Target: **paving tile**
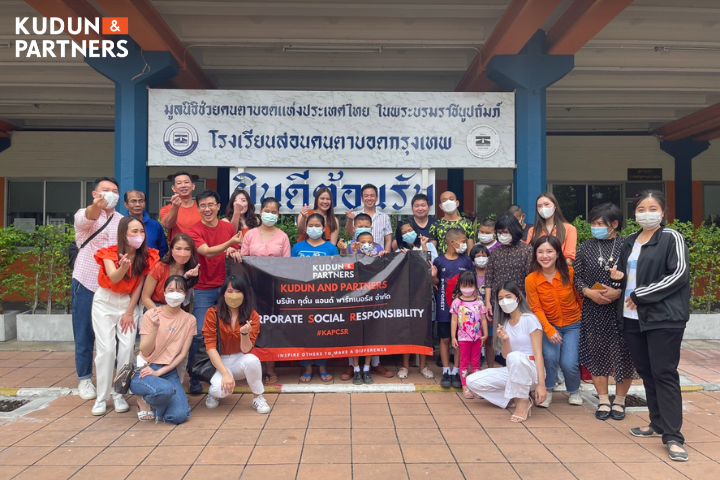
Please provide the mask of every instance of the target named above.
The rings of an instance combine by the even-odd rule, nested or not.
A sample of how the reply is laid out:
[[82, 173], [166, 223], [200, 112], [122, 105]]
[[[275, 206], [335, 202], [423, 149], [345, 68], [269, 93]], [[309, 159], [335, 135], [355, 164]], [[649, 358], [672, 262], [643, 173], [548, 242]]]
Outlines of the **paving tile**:
[[386, 479], [399, 480], [408, 478], [406, 468], [403, 464], [375, 464], [371, 463], [365, 464], [360, 464], [354, 463], [352, 467], [353, 480], [371, 480]]
[[121, 430], [109, 430], [105, 431], [93, 430], [85, 430], [69, 438], [63, 445], [70, 446], [107, 446], [113, 443], [125, 433]]
[[612, 461], [592, 445], [586, 444], [545, 444], [548, 450], [559, 459], [561, 463], [588, 463], [602, 463]]
[[458, 444], [462, 445], [467, 444], [481, 444], [490, 443], [491, 439], [482, 428], [477, 427], [475, 428], [471, 428], [455, 429], [451, 431], [441, 431], [448, 445]]
[[716, 480], [720, 474], [720, 465], [713, 461], [700, 461], [696, 458], [693, 458], [689, 461], [684, 463], [682, 462], [672, 462], [670, 466], [689, 478], [693, 480]]
[[226, 446], [241, 445], [255, 445], [262, 430], [258, 428], [252, 429], [221, 429], [216, 431], [208, 443], [208, 445], [222, 445]]
[[441, 430], [446, 430], [450, 431], [459, 428], [469, 428], [475, 425], [479, 425], [474, 416], [468, 414], [466, 415], [438, 415], [436, 414], [432, 416]]
[[2, 434], [0, 437], [0, 448], [2, 448], [13, 445], [21, 441], [34, 433], [21, 430], [7, 430], [3, 429]]
[[349, 402], [345, 402], [341, 403], [314, 403], [311, 410], [311, 415], [316, 416], [337, 415], [346, 416], [350, 416], [350, 406]]
[[284, 415], [283, 416], [277, 415], [270, 415], [265, 425], [266, 430], [267, 429], [307, 428], [310, 416], [306, 414], [300, 416]]
[[635, 480], [655, 480], [659, 479], [668, 480], [687, 480], [687, 477], [669, 465], [663, 462], [658, 462], [654, 463], [618, 463], [617, 465], [626, 473]]
[[22, 466], [4, 465], [0, 470], [0, 480], [8, 480], [14, 477], [20, 473], [24, 470], [28, 468], [27, 466]]
[[708, 458], [717, 462], [720, 462], [720, 445], [717, 443], [709, 443], [694, 442], [686, 444], [686, 447], [688, 450], [689, 455], [692, 455], [694, 450]]
[[592, 444], [611, 443], [609, 444], [629, 443], [636, 444], [635, 437], [629, 436], [618, 430], [614, 429], [590, 427], [586, 427], [576, 431], [576, 433]]
[[632, 480], [630, 476], [616, 465], [611, 463], [568, 463], [565, 467], [580, 480], [606, 480], [610, 479], [617, 480]]
[[47, 446], [56, 447], [70, 439], [77, 433], [73, 431], [55, 430], [49, 430], [43, 429], [25, 436], [22, 440], [17, 441], [16, 446]]
[[321, 428], [319, 429], [336, 428], [350, 428], [351, 424], [351, 417], [348, 415], [320, 415], [322, 416], [311, 415], [309, 423], [307, 426], [310, 429]]
[[361, 445], [398, 445], [398, 441], [395, 429], [391, 428], [380, 428], [376, 429], [353, 429], [351, 433], [351, 440], [354, 447]]
[[164, 446], [181, 446], [198, 445], [202, 446], [206, 445], [215, 433], [215, 429], [205, 429], [185, 430], [175, 429], [166, 436], [159, 445]]
[[379, 444], [375, 445], [353, 445], [352, 451], [353, 453], [353, 463], [404, 463], [399, 445]]
[[189, 469], [189, 466], [146, 466], [140, 465], [127, 477], [127, 480], [144, 480], [156, 478], [160, 478], [163, 480], [178, 480], [183, 479]]
[[142, 463], [143, 466], [174, 466], [189, 465], [193, 464], [203, 448], [202, 446], [157, 446]]
[[270, 470], [268, 466], [263, 464], [264, 465], [247, 465], [243, 471], [240, 480], [267, 480], [270, 472], [273, 480], [295, 480], [298, 469], [298, 464], [287, 464], [273, 465]]
[[[393, 417], [389, 415], [360, 416], [354, 414], [351, 419], [352, 429], [370, 428], [391, 428], [398, 424], [393, 423]], [[417, 417], [421, 419], [426, 417]]]
[[459, 466], [466, 479], [471, 480], [511, 480], [520, 478], [510, 464], [506, 463], [485, 463], [481, 464], [477, 463], [459, 463]]
[[267, 465], [290, 464], [296, 465], [299, 463], [302, 450], [302, 445], [270, 445], [268, 446], [256, 446], [253, 451], [248, 461], [248, 465]]
[[532, 433], [526, 429], [510, 429], [486, 428], [485, 430], [492, 441], [499, 445], [510, 444], [531, 444], [535, 445], [539, 443]]
[[453, 463], [449, 464], [411, 464], [407, 465], [408, 476], [412, 480], [418, 479], [441, 478], [444, 480], [463, 479], [464, 477], [458, 465]]
[[121, 466], [83, 466], [72, 478], [72, 480], [97, 480], [98, 478], [102, 478], [102, 480], [123, 480], [137, 467], [134, 465], [123, 465]]
[[414, 445], [402, 444], [401, 449], [404, 461], [407, 464], [423, 464], [432, 462], [433, 463], [455, 463], [455, 459], [450, 450], [446, 445], [433, 445], [430, 449], [425, 445]]
[[132, 429], [122, 434], [119, 438], [112, 443], [113, 446], [150, 446], [154, 447], [160, 443], [170, 432], [169, 430], [132, 430]]
[[[392, 418], [395, 427], [402, 429], [437, 429], [438, 426], [434, 417], [430, 415], [411, 416], [405, 415], [403, 416], [396, 416]], [[357, 428], [354, 420], [353, 427]]]
[[193, 465], [187, 473], [183, 480], [237, 480], [240, 476], [244, 466], [234, 465]]
[[318, 479], [329, 480], [349, 480], [353, 479], [352, 470], [352, 466], [349, 464], [313, 464], [301, 463], [297, 475], [297, 480], [314, 480]]
[[306, 446], [319, 445], [351, 445], [351, 429], [307, 429], [305, 436], [304, 445]]
[[511, 464], [520, 463], [555, 463], [559, 461], [557, 459], [544, 445], [538, 444], [509, 444], [497, 445], [501, 452]]
[[352, 459], [351, 446], [349, 445], [325, 445], [314, 447], [307, 446], [303, 449], [300, 464], [350, 464]]
[[269, 418], [267, 415], [260, 415], [253, 411], [253, 416], [235, 416], [232, 414], [227, 417], [217, 428], [222, 429], [240, 429], [259, 428], [263, 428], [267, 422]]
[[350, 394], [331, 393], [327, 394], [315, 394], [313, 402], [313, 407], [320, 405], [350, 405]]
[[[223, 446], [211, 445], [205, 447], [195, 462], [196, 465], [229, 465], [244, 466], [247, 462], [253, 449], [253, 446]], [[240, 471], [238, 468], [237, 472], [239, 476]]]
[[309, 393], [295, 393], [293, 394], [288, 394], [278, 395], [275, 404], [279, 406], [282, 405], [291, 405], [295, 406], [300, 405], [311, 405], [315, 398], [315, 394]]
[[414, 403], [425, 404], [425, 400], [421, 393], [387, 393], [387, 399], [390, 404], [403, 404]]
[[555, 428], [551, 427], [549, 428], [539, 428], [531, 429], [530, 432], [539, 442], [546, 445], [555, 444], [587, 444], [587, 441], [581, 437], [571, 429], [568, 427]]
[[396, 433], [401, 445], [445, 445], [446, 441], [438, 428], [425, 428], [421, 429], [403, 428], [397, 428]]
[[107, 447], [88, 464], [92, 466], [112, 466], [139, 465], [152, 451], [155, 448], [151, 446], [137, 446], [133, 447]]
[[471, 443], [459, 444], [449, 446], [451, 452], [456, 462], [461, 463], [507, 463], [507, 460], [497, 446], [491, 443], [479, 445]]
[[513, 465], [518, 475], [524, 480], [544, 480], [551, 478], [554, 480], [574, 480], [575, 478], [573, 474], [562, 464], [557, 464], [519, 463]]
[[37, 462], [38, 465], [59, 466], [63, 466], [76, 465], [81, 466], [87, 464], [104, 449], [101, 447], [86, 447], [62, 446], [57, 448], [46, 456], [41, 459]]
[[391, 412], [393, 416], [401, 416], [406, 415], [415, 416], [426, 415], [430, 415], [430, 411], [428, 407], [424, 404], [412, 403], [395, 403], [391, 405]]
[[353, 393], [351, 397], [351, 404], [376, 403], [387, 403], [387, 399], [386, 394], [382, 393]]
[[302, 445], [306, 434], [306, 429], [266, 429], [262, 431], [256, 445]]
[[[595, 448], [605, 455], [614, 463], [654, 463], [658, 461], [658, 457], [654, 455], [640, 445], [636, 444], [594, 444]], [[659, 443], [660, 439], [656, 439]]]
[[353, 416], [389, 416], [391, 412], [388, 403], [353, 403], [351, 407], [351, 411]]
[[78, 466], [66, 466], [62, 467], [54, 466], [31, 466], [15, 477], [13, 479], [22, 480], [65, 480], [73, 476], [80, 467]]
[[309, 404], [292, 405], [286, 404], [277, 404], [272, 407], [271, 416], [304, 416], [306, 417], [310, 415], [311, 405]]

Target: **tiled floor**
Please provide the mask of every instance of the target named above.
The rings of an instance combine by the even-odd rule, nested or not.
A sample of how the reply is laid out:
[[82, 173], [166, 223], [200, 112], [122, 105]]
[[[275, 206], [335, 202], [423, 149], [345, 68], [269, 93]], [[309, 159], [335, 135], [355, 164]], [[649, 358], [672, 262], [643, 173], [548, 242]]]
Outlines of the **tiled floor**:
[[524, 424], [509, 423], [509, 412], [494, 407], [482, 400], [466, 400], [453, 393], [345, 394], [293, 394], [265, 395], [273, 408], [271, 415], [258, 415], [250, 406], [252, 396], [237, 394], [222, 400], [219, 409], [207, 410], [201, 396], [190, 397], [194, 416], [182, 426], [138, 422], [133, 412], [95, 417], [89, 414], [92, 402], [84, 402], [76, 396], [60, 397], [43, 409], [11, 422], [0, 422], [0, 479], [142, 479], [156, 477], [164, 480], [181, 479], [378, 479], [435, 478], [500, 479], [567, 478], [590, 479], [720, 479], [720, 393], [685, 393], [686, 412], [684, 429], [692, 461], [685, 464], [671, 463], [659, 439], [638, 439], [629, 435], [628, 428], [646, 424], [646, 414], [629, 414], [624, 422], [594, 420], [591, 406], [570, 407], [559, 394], [549, 410], [533, 408], [531, 418]]

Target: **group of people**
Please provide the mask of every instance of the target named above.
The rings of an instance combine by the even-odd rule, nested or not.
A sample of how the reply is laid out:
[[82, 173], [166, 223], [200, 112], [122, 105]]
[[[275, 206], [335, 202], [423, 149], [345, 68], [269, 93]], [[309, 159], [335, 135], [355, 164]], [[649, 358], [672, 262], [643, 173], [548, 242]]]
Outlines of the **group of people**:
[[[378, 189], [369, 183], [361, 188], [361, 208], [346, 212], [345, 238], [334, 210], [332, 192], [325, 187], [316, 190], [313, 208], [305, 204], [297, 217], [298, 241], [294, 246], [277, 224], [281, 204], [275, 198], [264, 198], [257, 213], [248, 192], [235, 190], [220, 220], [220, 195], [209, 189], [194, 196], [194, 180], [186, 171], [174, 174], [171, 203], [160, 210], [160, 223], [144, 212], [145, 193], [134, 191], [123, 194], [129, 217], [115, 211], [119, 196], [117, 181], [106, 177], [95, 180], [93, 203], [75, 214], [75, 230], [79, 252], [73, 273], [73, 322], [80, 396], [96, 400], [91, 413], [102, 416], [111, 397], [117, 413], [130, 410], [125, 398], [111, 389], [114, 368], [130, 363], [139, 367], [129, 386], [138, 399], [138, 419], [182, 423], [191, 414], [181, 381], [202, 345], [215, 369], [205, 402], [208, 409], [217, 407], [220, 399], [232, 393], [237, 380], [246, 379], [254, 395], [253, 406], [259, 413], [269, 413], [263, 383], [276, 383], [275, 362], [266, 362], [265, 371], [252, 350], [260, 331], [259, 314], [252, 309], [253, 290], [241, 276], [226, 276], [226, 256], [240, 262], [244, 256], [293, 257], [350, 254], [375, 255], [419, 249], [428, 255], [434, 290], [434, 322], [440, 342], [441, 386], [462, 388], [465, 398], [481, 397], [502, 408], [515, 408], [510, 421], [525, 422], [533, 405], [549, 408], [556, 384], [565, 382], [571, 405], [582, 405], [580, 364], [589, 370], [600, 400], [595, 416], [600, 420], [625, 418], [625, 399], [635, 371], [644, 380], [651, 424], [631, 431], [636, 436], [662, 435], [673, 460], [687, 460], [681, 432], [682, 408], [677, 368], [683, 331], [689, 315], [688, 250], [679, 233], [664, 227], [665, 200], [661, 192], [649, 191], [637, 196], [634, 215], [643, 230], [624, 239], [618, 235], [624, 220], [619, 207], [608, 203], [593, 208], [588, 217], [594, 238], [577, 247], [577, 230], [565, 220], [556, 199], [549, 191], [538, 196], [534, 225], [526, 225], [521, 207], [513, 205], [495, 219], [484, 219], [476, 232], [473, 222], [461, 214], [455, 193], [448, 191], [438, 197], [443, 218], [430, 217], [431, 200], [421, 193], [412, 198], [412, 216], [393, 227], [389, 216], [377, 209]], [[372, 374], [393, 377], [376, 356], [350, 358], [340, 378], [358, 384], [373, 383]], [[302, 361], [301, 382], [310, 382], [316, 364], [321, 381], [332, 381], [325, 359]], [[199, 378], [189, 369], [189, 392], [196, 395], [204, 390]], [[424, 356], [420, 356], [419, 373], [427, 378], [435, 377]], [[397, 375], [402, 378], [409, 376], [410, 354], [405, 354]], [[611, 404], [607, 387], [613, 375], [617, 393]], [[137, 359], [133, 351], [138, 326], [141, 341]], [[94, 346], [97, 388], [91, 382]], [[488, 368], [480, 370], [483, 349]]]

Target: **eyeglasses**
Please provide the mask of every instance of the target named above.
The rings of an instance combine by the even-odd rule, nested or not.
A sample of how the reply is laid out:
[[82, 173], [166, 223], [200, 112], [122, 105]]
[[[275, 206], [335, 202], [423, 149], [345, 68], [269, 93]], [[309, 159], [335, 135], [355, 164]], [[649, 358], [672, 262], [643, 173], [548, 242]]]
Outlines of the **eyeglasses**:
[[200, 205], [197, 207], [201, 210], [212, 209], [218, 205], [218, 203], [209, 203], [211, 204], [206, 204]]
[[133, 205], [145, 204], [147, 202], [143, 199], [134, 199], [129, 201], [128, 200], [128, 204]]

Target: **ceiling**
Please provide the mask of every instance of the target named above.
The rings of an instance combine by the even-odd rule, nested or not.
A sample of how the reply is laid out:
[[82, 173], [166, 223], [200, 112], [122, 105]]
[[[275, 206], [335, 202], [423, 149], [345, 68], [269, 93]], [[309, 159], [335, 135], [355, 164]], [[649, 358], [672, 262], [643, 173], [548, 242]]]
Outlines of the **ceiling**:
[[[358, 90], [397, 91], [453, 91], [504, 12], [511, 0], [396, 0], [312, 1], [150, 0], [159, 13], [219, 89]], [[646, 132], [720, 101], [720, 3], [716, 0], [635, 0], [575, 55], [575, 70], [547, 90], [548, 132]], [[114, 129], [114, 85], [84, 63], [83, 58], [15, 58], [15, 17], [38, 16], [37, 12], [21, 0], [0, 0], [0, 119], [24, 129]], [[563, 1], [543, 26], [548, 29], [572, 2]]]

